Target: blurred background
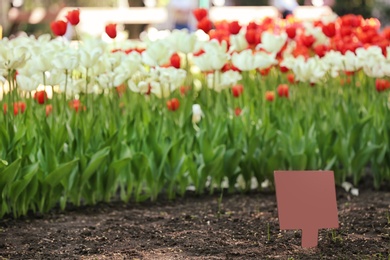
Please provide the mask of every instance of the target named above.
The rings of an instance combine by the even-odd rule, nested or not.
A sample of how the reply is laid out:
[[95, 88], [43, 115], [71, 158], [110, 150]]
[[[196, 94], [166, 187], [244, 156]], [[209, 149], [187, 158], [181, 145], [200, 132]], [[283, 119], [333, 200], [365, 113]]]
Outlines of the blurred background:
[[[341, 15], [349, 13], [359, 14], [366, 18], [375, 17], [381, 21], [382, 27], [390, 24], [390, 0], [275, 0], [102, 0], [98, 1], [92, 0], [0, 0], [0, 21], [1, 29], [0, 34], [4, 37], [14, 36], [23, 33], [38, 35], [50, 32], [50, 23], [57, 19], [63, 19], [67, 7], [80, 7], [83, 13], [85, 7], [91, 12], [90, 16], [81, 17], [85, 24], [89, 20], [89, 27], [92, 33], [95, 26], [102, 26], [92, 20], [106, 23], [111, 21], [120, 23], [123, 29], [127, 31], [130, 38], [135, 38], [151, 24], [159, 29], [187, 28], [193, 31], [195, 26], [191, 11], [199, 6], [209, 8], [228, 7], [238, 14], [243, 6], [274, 6], [281, 14], [283, 11], [281, 5], [300, 6], [330, 7], [336, 14]], [[122, 16], [109, 12], [114, 8], [122, 10]], [[93, 11], [98, 9], [100, 13]]]

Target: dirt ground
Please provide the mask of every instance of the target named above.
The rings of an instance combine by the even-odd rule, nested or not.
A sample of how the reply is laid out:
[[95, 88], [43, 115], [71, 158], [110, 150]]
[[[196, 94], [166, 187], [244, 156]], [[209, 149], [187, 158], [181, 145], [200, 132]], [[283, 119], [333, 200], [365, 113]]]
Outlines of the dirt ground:
[[340, 228], [336, 230], [321, 230], [319, 234], [319, 246], [313, 249], [302, 249], [300, 245], [301, 231], [280, 231], [277, 216], [276, 198], [273, 193], [259, 193], [224, 195], [220, 204], [218, 194], [211, 196], [196, 196], [191, 194], [173, 201], [160, 200], [155, 203], [127, 204], [116, 202], [108, 204], [70, 209], [65, 212], [53, 211], [49, 214], [30, 216], [15, 220], [10, 217], [0, 220], [0, 259], [219, 259], [386, 259], [390, 259], [390, 191], [361, 190], [358, 197], [353, 196], [341, 189], [337, 189]]

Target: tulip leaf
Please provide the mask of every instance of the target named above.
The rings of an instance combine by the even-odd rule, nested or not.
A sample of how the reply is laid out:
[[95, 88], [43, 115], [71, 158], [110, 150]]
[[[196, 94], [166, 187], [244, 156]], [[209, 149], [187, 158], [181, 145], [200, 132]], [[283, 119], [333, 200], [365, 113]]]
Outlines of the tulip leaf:
[[8, 184], [12, 183], [16, 177], [19, 170], [21, 166], [21, 157], [10, 164], [8, 167], [4, 168], [2, 172], [0, 172], [0, 190], [3, 191], [4, 191], [4, 187]]
[[78, 165], [79, 159], [75, 159], [75, 160], [65, 163], [58, 165], [56, 169], [47, 175], [44, 181], [53, 188], [56, 186], [73, 171], [76, 166]]
[[97, 171], [100, 166], [104, 161], [110, 152], [111, 148], [109, 147], [105, 147], [94, 154], [91, 158], [87, 166], [82, 174], [81, 180], [84, 185], [92, 175], [93, 173]]

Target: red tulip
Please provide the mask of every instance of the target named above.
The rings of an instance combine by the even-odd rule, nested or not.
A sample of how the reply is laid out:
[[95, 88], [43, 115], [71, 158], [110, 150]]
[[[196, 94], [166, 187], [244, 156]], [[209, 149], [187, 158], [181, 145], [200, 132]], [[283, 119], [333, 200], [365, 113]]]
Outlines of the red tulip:
[[47, 105], [46, 104], [45, 110], [46, 116], [50, 115], [52, 111], [53, 108], [51, 104]]
[[171, 56], [170, 61], [170, 65], [177, 69], [179, 69], [181, 66], [181, 61], [180, 56], [176, 53], [175, 53]]
[[20, 111], [20, 113], [24, 113], [24, 112], [26, 108], [26, 103], [22, 101], [18, 102], [17, 102], [13, 104], [14, 111], [14, 115], [17, 115]]
[[8, 110], [8, 108], [7, 104], [3, 104], [3, 113], [6, 114]]
[[229, 32], [234, 35], [238, 34], [241, 29], [241, 26], [238, 21], [233, 21], [229, 23]]
[[252, 30], [252, 29], [256, 30], [258, 28], [258, 24], [255, 22], [254, 21], [250, 22], [247, 26], [247, 30]]
[[261, 39], [261, 33], [258, 31], [254, 29], [248, 29], [245, 35], [246, 41], [247, 39], [248, 44], [252, 45], [256, 45], [260, 43]]
[[69, 102], [69, 106], [77, 112], [81, 111], [81, 109], [86, 110], [86, 107], [81, 104], [83, 103], [79, 102], [81, 101], [76, 99], [74, 100], [73, 100]]
[[275, 92], [273, 91], [266, 91], [265, 93], [265, 97], [267, 101], [272, 102], [274, 100], [275, 96]]
[[381, 92], [386, 90], [390, 88], [390, 81], [388, 81], [384, 79], [376, 79], [375, 84], [376, 90], [379, 92]]
[[71, 25], [76, 26], [80, 21], [80, 11], [78, 9], [74, 9], [76, 10], [69, 11], [66, 17], [68, 21]]
[[295, 82], [295, 75], [292, 73], [291, 73], [287, 75], [287, 80], [292, 84], [296, 83]]
[[326, 25], [323, 25], [322, 30], [322, 31], [327, 37], [331, 38], [335, 36], [336, 34], [336, 27], [334, 22], [330, 23]]
[[116, 24], [111, 24], [113, 23], [106, 25], [105, 30], [106, 34], [112, 39], [116, 38], [117, 35]]
[[67, 23], [61, 20], [56, 21], [52, 22], [50, 26], [52, 31], [54, 35], [58, 36], [62, 36], [65, 35], [67, 28]]
[[263, 76], [267, 76], [269, 73], [272, 67], [270, 67], [263, 69], [259, 69], [260, 74]]
[[296, 35], [296, 30], [297, 30], [296, 26], [292, 26], [294, 25], [290, 26], [287, 26], [285, 30], [287, 34], [290, 39], [294, 39]]
[[313, 35], [302, 35], [302, 42], [305, 47], [310, 48], [312, 46], [316, 39], [315, 38]]
[[288, 67], [279, 65], [279, 70], [283, 73], [285, 73], [289, 71], [289, 68]]
[[238, 107], [236, 108], [235, 109], [235, 115], [237, 116], [241, 115], [242, 109]]
[[183, 96], [185, 96], [187, 93], [191, 88], [187, 86], [181, 86], [180, 89], [180, 94]]
[[316, 45], [318, 46], [314, 47], [314, 51], [320, 58], [324, 56], [325, 56], [326, 52], [328, 51], [328, 47], [326, 45], [320, 44], [321, 45]]
[[239, 97], [242, 93], [244, 89], [243, 90], [243, 85], [239, 84], [235, 85], [232, 88], [232, 93], [234, 97]]
[[166, 105], [167, 105], [168, 110], [172, 111], [176, 111], [179, 108], [180, 104], [179, 100], [176, 98], [172, 98], [172, 99], [167, 101]]
[[280, 97], [284, 97], [288, 98], [289, 96], [289, 88], [287, 84], [280, 84], [277, 89], [278, 95]]
[[208, 13], [208, 10], [204, 8], [200, 8], [193, 10], [193, 14], [198, 22], [202, 20], [203, 18], [207, 17]]
[[199, 29], [204, 31], [205, 33], [209, 33], [213, 26], [212, 22], [206, 17], [203, 18], [203, 19], [198, 22], [197, 27]]
[[40, 104], [44, 104], [47, 99], [47, 93], [43, 90], [44, 91], [39, 91], [35, 92], [34, 97], [35, 100]]

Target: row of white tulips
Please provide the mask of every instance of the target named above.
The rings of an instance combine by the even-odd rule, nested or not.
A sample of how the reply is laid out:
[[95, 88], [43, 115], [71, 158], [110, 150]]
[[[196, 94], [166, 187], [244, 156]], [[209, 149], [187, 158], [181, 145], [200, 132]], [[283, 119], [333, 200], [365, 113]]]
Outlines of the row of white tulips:
[[[20, 89], [26, 91], [36, 90], [39, 85], [45, 85], [58, 86], [60, 91], [72, 95], [82, 92], [95, 92], [107, 88], [111, 88], [126, 83], [132, 91], [142, 93], [150, 91], [158, 97], [166, 97], [184, 83], [188, 73], [218, 71], [218, 78], [212, 74], [208, 75], [208, 86], [218, 91], [236, 84], [241, 78], [241, 74], [235, 71], [219, 72], [228, 61], [242, 71], [249, 71], [257, 69], [264, 69], [279, 63], [275, 55], [286, 45], [280, 65], [289, 68], [295, 75], [296, 80], [303, 82], [317, 83], [323, 80], [328, 75], [336, 77], [345, 71], [353, 72], [361, 69], [370, 77], [380, 78], [386, 76], [390, 76], [390, 47], [388, 47], [388, 56], [383, 56], [381, 48], [374, 46], [356, 49], [356, 53], [350, 52], [343, 54], [336, 51], [329, 51], [322, 59], [317, 56], [306, 59], [302, 57], [295, 58], [292, 54], [295, 42], [288, 39], [285, 33], [278, 35], [265, 31], [261, 36], [261, 43], [257, 46], [255, 51], [248, 48], [244, 32], [231, 36], [229, 49], [225, 41], [221, 44], [213, 40], [202, 40], [195, 34], [183, 30], [172, 32], [167, 38], [154, 41], [133, 41], [129, 40], [109, 44], [97, 39], [86, 39], [76, 44], [66, 41], [61, 38], [53, 39], [48, 35], [44, 35], [37, 38], [31, 37], [21, 37], [10, 40], [5, 38], [0, 41], [0, 76], [4, 84], [12, 71], [17, 71], [17, 84]], [[170, 58], [173, 53], [179, 53], [183, 61], [188, 59], [190, 66], [182, 66], [191, 70], [161, 67], [169, 63]], [[114, 47], [122, 49], [137, 48], [146, 48], [143, 53], [133, 52], [126, 54], [122, 52], [111, 52]], [[317, 31], [316, 38], [317, 42], [322, 44], [324, 40], [321, 34]], [[199, 50], [205, 51], [202, 55], [194, 56]]]

